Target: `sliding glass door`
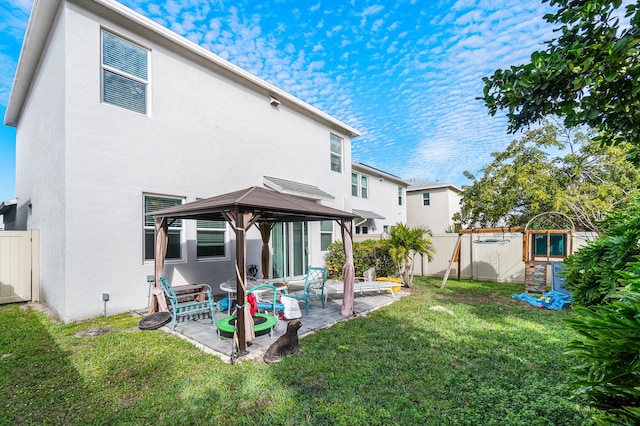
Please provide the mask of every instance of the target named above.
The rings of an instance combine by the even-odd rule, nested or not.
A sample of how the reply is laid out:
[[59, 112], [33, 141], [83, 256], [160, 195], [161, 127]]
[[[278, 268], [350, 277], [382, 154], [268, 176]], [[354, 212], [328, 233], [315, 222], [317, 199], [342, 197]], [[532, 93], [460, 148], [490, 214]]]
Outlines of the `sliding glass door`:
[[308, 226], [306, 222], [299, 222], [295, 223], [276, 223], [271, 233], [272, 255], [272, 278], [289, 278], [306, 274], [308, 263]]

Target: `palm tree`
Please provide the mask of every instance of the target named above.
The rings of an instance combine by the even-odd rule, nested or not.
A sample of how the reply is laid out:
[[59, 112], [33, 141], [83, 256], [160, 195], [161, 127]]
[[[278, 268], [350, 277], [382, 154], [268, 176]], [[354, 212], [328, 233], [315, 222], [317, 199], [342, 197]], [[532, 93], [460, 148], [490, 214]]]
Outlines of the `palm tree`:
[[415, 257], [417, 254], [426, 255], [429, 261], [431, 261], [435, 252], [432, 242], [428, 237], [432, 236], [432, 232], [428, 228], [420, 227], [408, 227], [402, 223], [398, 223], [390, 229], [390, 243], [392, 247], [390, 250], [391, 255], [398, 269], [398, 273], [402, 280], [404, 285], [410, 287], [414, 287], [413, 282], [415, 262]]

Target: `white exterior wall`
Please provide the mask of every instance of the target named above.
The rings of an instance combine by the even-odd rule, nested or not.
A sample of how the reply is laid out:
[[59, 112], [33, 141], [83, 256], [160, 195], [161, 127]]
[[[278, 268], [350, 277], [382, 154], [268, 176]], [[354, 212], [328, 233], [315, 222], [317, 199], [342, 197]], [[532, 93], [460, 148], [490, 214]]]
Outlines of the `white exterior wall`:
[[[460, 210], [460, 194], [447, 188], [425, 188], [427, 189], [407, 190], [407, 224], [412, 227], [419, 226], [428, 227], [434, 233], [444, 233], [449, 227], [453, 227], [452, 215]], [[430, 194], [430, 205], [426, 206], [423, 205], [423, 195], [426, 191]]]
[[[384, 219], [370, 219], [365, 222], [360, 218], [353, 219], [354, 227], [360, 223], [364, 226], [369, 226], [369, 234], [382, 234], [385, 226], [391, 227], [399, 223], [406, 223], [407, 218], [406, 205], [406, 184], [386, 178], [380, 174], [373, 174], [370, 170], [360, 167], [353, 163], [351, 172], [368, 177], [368, 198], [362, 198], [361, 193], [359, 188], [358, 197], [351, 195], [351, 208], [355, 209], [371, 211], [379, 215], [384, 217]], [[403, 187], [403, 203], [399, 206], [398, 199], [398, 187]], [[358, 239], [367, 239], [367, 235], [360, 235]], [[351, 184], [349, 179], [349, 194], [351, 194]]]
[[65, 181], [66, 165], [64, 142], [66, 134], [64, 102], [65, 104], [66, 86], [64, 76], [66, 48], [64, 28], [66, 17], [63, 10], [58, 16], [54, 28], [49, 37], [46, 53], [41, 60], [31, 88], [31, 95], [25, 103], [21, 116], [20, 131], [16, 133], [16, 185], [17, 205], [15, 229], [47, 229], [41, 235], [41, 249], [40, 272], [41, 300], [47, 303], [61, 317], [64, 313], [68, 302], [64, 290], [64, 284], [67, 280], [66, 259], [67, 233], [68, 225], [65, 214], [67, 210]]
[[[259, 93], [179, 55], [170, 49], [177, 49], [166, 40], [146, 32], [147, 38], [100, 18], [73, 4], [67, 4], [62, 22], [55, 29], [57, 46], [47, 54], [58, 72], [57, 78], [45, 78], [42, 89], [35, 91], [18, 125], [18, 148], [21, 152], [18, 195], [21, 200], [33, 198], [34, 217], [29, 226], [42, 229], [43, 298], [65, 322], [99, 315], [103, 309], [102, 292], [111, 294], [106, 309], [108, 314], [146, 307], [148, 291], [146, 276], [153, 273], [153, 262], [143, 261], [143, 194], [152, 194], [185, 197], [187, 202], [261, 184], [265, 175], [316, 185], [336, 198], [322, 204], [349, 211], [351, 144], [347, 136], [283, 103], [277, 108], [270, 105], [268, 93]], [[125, 37], [151, 50], [149, 115], [144, 115], [100, 102], [100, 28]], [[164, 271], [173, 283], [205, 282], [216, 285], [234, 275], [235, 245], [228, 229], [227, 259], [196, 261], [196, 221], [185, 221], [181, 261], [168, 261]], [[330, 171], [330, 132], [344, 138], [343, 173]], [[318, 223], [309, 223], [309, 265], [323, 265]], [[260, 264], [261, 239], [258, 231], [248, 233], [248, 263]], [[47, 151], [31, 169], [24, 169], [25, 158], [40, 150]], [[55, 151], [42, 146], [39, 133], [43, 131], [56, 142]], [[53, 297], [46, 290], [54, 287], [64, 293]], [[36, 117], [47, 117], [31, 130]], [[46, 121], [55, 121], [56, 131], [52, 132]], [[51, 109], [51, 99], [59, 100], [58, 108]]]

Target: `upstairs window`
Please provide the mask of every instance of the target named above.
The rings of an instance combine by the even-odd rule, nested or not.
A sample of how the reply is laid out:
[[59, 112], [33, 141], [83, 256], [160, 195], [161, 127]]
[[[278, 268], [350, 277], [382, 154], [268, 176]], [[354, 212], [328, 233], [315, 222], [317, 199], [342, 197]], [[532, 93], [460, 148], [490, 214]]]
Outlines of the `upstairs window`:
[[368, 177], [366, 176], [361, 176], [361, 197], [366, 199], [367, 197], [368, 199]]
[[360, 175], [357, 173], [352, 173], [352, 181], [351, 186], [352, 192], [352, 196], [358, 197], [359, 195], [363, 198], [368, 198], [368, 177], [364, 175]]
[[331, 170], [337, 172], [342, 173], [342, 162], [343, 142], [342, 138], [335, 135], [331, 134], [330, 139], [331, 163]]
[[352, 195], [352, 196], [357, 197], [359, 192], [358, 189], [358, 174], [356, 173], [352, 173], [351, 183]]
[[423, 206], [429, 206], [430, 204], [430, 193], [426, 192], [424, 193], [423, 194]]
[[[154, 217], [151, 215], [148, 216], [145, 214], [182, 204], [183, 199], [177, 198], [163, 197], [148, 195], [144, 195], [144, 234], [145, 232], [144, 246], [145, 260], [153, 260], [155, 257], [155, 236]], [[168, 229], [168, 243], [166, 259], [181, 259], [181, 243], [182, 239], [183, 223], [181, 219], [173, 220], [170, 219]]]
[[147, 114], [148, 70], [148, 63], [149, 51], [139, 46], [103, 30], [102, 35], [102, 101], [143, 114]]

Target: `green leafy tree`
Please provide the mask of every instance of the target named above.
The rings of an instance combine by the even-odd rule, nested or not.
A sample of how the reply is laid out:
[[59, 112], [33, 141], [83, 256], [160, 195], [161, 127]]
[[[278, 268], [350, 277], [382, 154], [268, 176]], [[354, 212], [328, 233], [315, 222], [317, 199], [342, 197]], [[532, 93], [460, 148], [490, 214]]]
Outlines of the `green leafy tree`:
[[637, 192], [640, 181], [640, 172], [624, 159], [626, 144], [615, 147], [602, 146], [586, 133], [568, 129], [546, 122], [544, 126], [527, 132], [521, 139], [512, 141], [505, 151], [492, 154], [494, 160], [481, 170], [482, 175], [478, 178], [465, 171], [467, 177], [474, 180], [471, 185], [463, 187], [461, 211], [453, 218], [467, 227], [476, 226], [486, 227], [497, 226], [524, 226], [532, 217], [545, 212], [560, 212], [571, 218], [578, 230], [601, 232], [599, 224], [607, 211], [625, 206], [630, 196]]
[[620, 282], [623, 287], [614, 293], [611, 304], [589, 308], [575, 308], [576, 317], [567, 319], [569, 326], [579, 333], [579, 338], [567, 344], [567, 353], [576, 358], [579, 364], [572, 370], [576, 377], [574, 384], [599, 408], [606, 410], [606, 414], [596, 419], [599, 424], [608, 425], [640, 425], [640, 263], [634, 262], [629, 265], [630, 271], [619, 275], [624, 279]]
[[618, 271], [628, 270], [630, 266], [640, 254], [640, 197], [634, 197], [626, 209], [609, 213], [602, 223], [603, 233], [596, 239], [590, 242], [565, 259], [565, 279], [576, 304], [587, 306], [606, 303], [619, 285]]
[[389, 233], [389, 242], [391, 246], [390, 253], [397, 267], [399, 276], [402, 280], [405, 286], [414, 287], [413, 280], [415, 264], [415, 258], [418, 254], [427, 256], [428, 260], [431, 261], [435, 252], [432, 242], [427, 236], [432, 236], [432, 232], [428, 229], [421, 227], [408, 227], [402, 223], [398, 223], [391, 227]]
[[[506, 109], [510, 132], [515, 132], [537, 122], [548, 116], [563, 117], [566, 127], [586, 125], [600, 132], [598, 139], [606, 145], [615, 145], [624, 141], [634, 145], [629, 158], [640, 164], [640, 68], [638, 62], [640, 34], [640, 7], [636, 1], [623, 6], [622, 0], [541, 0], [557, 8], [556, 12], [546, 15], [545, 19], [556, 27], [557, 37], [546, 42], [546, 49], [531, 53], [531, 62], [503, 70], [498, 68], [490, 77], [484, 77], [484, 92], [482, 98], [491, 115]], [[623, 23], [619, 18], [624, 15]]]

